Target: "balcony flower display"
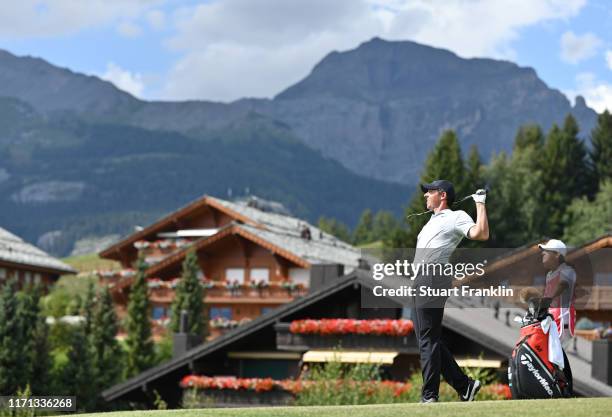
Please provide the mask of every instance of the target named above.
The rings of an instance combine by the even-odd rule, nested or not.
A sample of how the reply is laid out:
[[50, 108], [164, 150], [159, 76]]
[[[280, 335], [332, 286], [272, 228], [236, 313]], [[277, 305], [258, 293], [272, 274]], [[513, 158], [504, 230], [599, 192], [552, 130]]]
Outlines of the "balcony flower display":
[[231, 281], [227, 281], [226, 285], [229, 290], [232, 291], [239, 290], [242, 285], [238, 280], [235, 280]]
[[216, 283], [212, 280], [204, 278], [204, 279], [201, 280], [202, 284], [202, 286], [206, 289], [210, 289], [214, 288]]
[[412, 320], [387, 320], [383, 319], [367, 320], [343, 319], [326, 319], [316, 320], [306, 319], [291, 322], [289, 332], [296, 334], [309, 334], [332, 335], [352, 334], [375, 335], [400, 336], [405, 336], [411, 333], [414, 327]]
[[137, 241], [134, 243], [134, 247], [139, 250], [149, 248], [151, 244], [150, 242], [143, 240], [139, 240], [141, 241]]
[[290, 294], [298, 290], [302, 290], [304, 286], [300, 283], [298, 283], [290, 281], [285, 281], [281, 283], [281, 287], [286, 290]]
[[261, 291], [262, 290], [268, 288], [269, 288], [270, 285], [269, 285], [268, 281], [262, 280], [251, 280], [249, 283], [249, 285], [252, 289]]

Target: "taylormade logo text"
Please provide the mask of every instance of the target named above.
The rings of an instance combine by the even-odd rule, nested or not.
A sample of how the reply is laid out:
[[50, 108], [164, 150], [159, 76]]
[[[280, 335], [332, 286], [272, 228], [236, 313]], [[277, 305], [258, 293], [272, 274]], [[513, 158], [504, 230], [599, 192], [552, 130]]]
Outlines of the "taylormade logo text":
[[548, 382], [533, 365], [531, 356], [527, 354], [521, 354], [520, 360], [521, 364], [527, 367], [527, 368], [550, 396], [553, 397], [553, 392]]

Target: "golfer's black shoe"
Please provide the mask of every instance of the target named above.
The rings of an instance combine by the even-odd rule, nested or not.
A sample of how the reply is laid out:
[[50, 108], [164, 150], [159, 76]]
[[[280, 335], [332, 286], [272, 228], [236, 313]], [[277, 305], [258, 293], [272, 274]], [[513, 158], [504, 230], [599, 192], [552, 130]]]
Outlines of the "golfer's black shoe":
[[461, 395], [460, 396], [461, 400], [464, 401], [474, 401], [475, 398], [481, 386], [480, 382], [478, 380], [474, 380], [470, 378], [468, 382], [468, 385], [465, 393]]
[[420, 402], [421, 403], [434, 403], [438, 402], [438, 399], [436, 397], [433, 397], [429, 398], [422, 398]]

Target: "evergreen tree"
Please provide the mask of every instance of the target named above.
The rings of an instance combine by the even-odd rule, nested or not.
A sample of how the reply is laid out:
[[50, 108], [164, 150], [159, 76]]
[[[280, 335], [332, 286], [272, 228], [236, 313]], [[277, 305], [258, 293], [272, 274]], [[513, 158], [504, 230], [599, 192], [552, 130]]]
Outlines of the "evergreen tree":
[[592, 147], [590, 155], [592, 162], [594, 174], [594, 182], [598, 185], [604, 181], [612, 179], [612, 115], [607, 109], [603, 113], [598, 116], [597, 126], [593, 130], [591, 134]]
[[21, 365], [20, 377], [18, 382], [19, 388], [25, 388], [31, 379], [33, 371], [33, 363], [31, 360], [31, 355], [34, 350], [34, 331], [38, 315], [38, 307], [35, 303], [33, 296], [31, 287], [28, 287], [16, 293], [17, 301], [17, 313], [18, 333], [16, 336], [19, 347], [25, 360]]
[[118, 323], [112, 300], [111, 294], [107, 286], [101, 292], [93, 317], [91, 332], [91, 343], [93, 351], [92, 364], [92, 368], [98, 389], [104, 389], [109, 387], [118, 382], [120, 377], [123, 363], [123, 353], [116, 338], [118, 330]]
[[515, 137], [514, 146], [514, 150], [524, 149], [528, 147], [532, 147], [539, 150], [543, 149], [544, 143], [544, 136], [540, 126], [536, 125], [525, 125], [520, 127]]
[[485, 185], [483, 175], [483, 167], [482, 162], [477, 148], [475, 145], [471, 145], [466, 164], [465, 181], [465, 187], [467, 191], [471, 190], [475, 191], [480, 188], [484, 188]]
[[92, 370], [92, 353], [89, 342], [85, 335], [85, 330], [83, 325], [79, 325], [72, 335], [72, 343], [67, 355], [68, 359], [62, 373], [62, 385], [65, 390], [64, 395], [75, 395], [77, 398], [77, 406], [80, 410], [91, 411], [97, 400], [96, 386], [94, 382], [94, 376]]
[[583, 142], [577, 137], [578, 127], [574, 118], [569, 114], [565, 120], [563, 129], [559, 129], [555, 124], [549, 133], [544, 147], [543, 178], [545, 189], [543, 200], [546, 204], [548, 209], [547, 218], [547, 229], [545, 234], [549, 236], [561, 236], [563, 229], [563, 219], [566, 209], [574, 198], [588, 194], [591, 181], [591, 174], [588, 168], [586, 157], [586, 149]]
[[373, 240], [373, 215], [370, 209], [364, 210], [356, 227], [353, 233], [353, 244], [357, 245], [372, 242]]
[[373, 236], [373, 241], [383, 241], [389, 238], [393, 231], [398, 228], [400, 224], [391, 212], [382, 210], [376, 213], [373, 220], [372, 232]]
[[318, 224], [318, 228], [324, 232], [332, 235], [341, 240], [345, 242], [350, 242], [350, 232], [348, 227], [343, 223], [335, 219], [322, 216], [319, 219]]
[[[48, 389], [50, 382], [50, 371], [52, 364], [50, 353], [51, 349], [49, 342], [49, 329], [47, 324], [45, 315], [39, 308], [38, 310], [33, 333], [33, 349], [30, 354], [32, 362], [30, 384], [32, 391], [35, 395], [44, 395], [48, 393]], [[42, 286], [37, 286], [34, 291], [34, 305], [39, 306], [42, 292]]]
[[511, 166], [511, 160], [504, 151], [492, 158], [485, 171], [485, 176], [493, 191], [496, 198], [487, 199], [487, 212], [490, 229], [490, 238], [487, 246], [501, 248], [510, 248], [519, 246], [525, 243], [522, 227], [519, 223], [521, 219], [516, 209], [521, 205], [520, 199], [521, 197], [520, 188], [514, 178]]
[[23, 351], [23, 346], [21, 346], [21, 328], [18, 315], [18, 301], [14, 290], [15, 282], [11, 280], [3, 286], [0, 296], [0, 392], [7, 395], [16, 393], [23, 376], [22, 368], [25, 362]]
[[96, 297], [94, 284], [90, 281], [88, 284], [86, 293], [83, 302], [82, 309], [81, 313], [84, 318], [84, 333], [87, 338], [89, 338], [91, 334], [94, 314], [95, 302], [96, 302], [95, 297]]
[[130, 293], [128, 304], [128, 311], [126, 323], [127, 336], [126, 341], [127, 352], [126, 377], [130, 377], [135, 375], [150, 367], [154, 358], [153, 342], [151, 337], [150, 308], [150, 304], [148, 296], [148, 288], [145, 275], [147, 266], [144, 260], [144, 255], [141, 254], [137, 262], [137, 272]]
[[18, 311], [17, 315], [20, 329], [19, 343], [25, 359], [22, 368], [22, 376], [19, 386], [24, 387], [29, 384], [34, 393], [44, 393], [48, 379], [48, 370], [50, 366], [49, 348], [47, 339], [48, 337], [48, 328], [45, 321], [45, 317], [40, 308], [41, 288], [40, 286], [26, 288], [18, 294]]
[[564, 241], [569, 244], [577, 246], [582, 244], [606, 233], [612, 231], [612, 179], [602, 183], [594, 201], [590, 201], [585, 197], [579, 199], [575, 199], [568, 208], [566, 215], [566, 226], [564, 232]]
[[[454, 184], [456, 196], [459, 197], [466, 192], [465, 181], [465, 168], [461, 152], [460, 145], [455, 133], [451, 130], [447, 130], [443, 134], [429, 155], [425, 163], [425, 168], [421, 176], [420, 183], [428, 183], [437, 179], [443, 179], [451, 181]], [[425, 202], [422, 191], [419, 187], [413, 196], [411, 202], [405, 212], [405, 216], [408, 227], [406, 233], [396, 233], [394, 238], [397, 243], [401, 243], [402, 247], [415, 248], [418, 234], [422, 228], [430, 218], [430, 214], [407, 217], [412, 214], [426, 211]], [[403, 243], [396, 240], [400, 238], [406, 239]]]
[[180, 329], [180, 321], [181, 311], [186, 310], [188, 317], [189, 333], [201, 336], [204, 340], [208, 333], [208, 320], [205, 313], [204, 302], [204, 289], [198, 277], [200, 269], [195, 251], [189, 251], [186, 256], [182, 266], [182, 274], [181, 279], [176, 289], [171, 312], [171, 330], [177, 333]]

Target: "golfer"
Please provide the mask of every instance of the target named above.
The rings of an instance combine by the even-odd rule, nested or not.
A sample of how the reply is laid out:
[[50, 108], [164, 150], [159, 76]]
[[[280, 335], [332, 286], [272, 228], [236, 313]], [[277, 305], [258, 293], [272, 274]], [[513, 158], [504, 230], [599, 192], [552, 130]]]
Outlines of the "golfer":
[[[459, 210], [454, 211], [450, 209], [455, 197], [454, 184], [445, 180], [437, 180], [427, 184], [422, 184], [427, 209], [434, 213], [418, 235], [414, 263], [421, 262], [428, 264], [443, 264], [448, 262], [452, 253], [464, 237], [474, 240], [486, 241], [489, 236], [489, 228], [485, 206], [486, 194], [485, 190], [478, 190], [472, 197], [476, 205], [477, 217], [476, 224], [466, 212]], [[413, 318], [419, 347], [423, 381], [421, 402], [425, 403], [438, 402], [440, 375], [456, 390], [462, 401], [472, 401], [480, 388], [480, 382], [469, 378], [463, 372], [448, 349], [441, 341], [442, 322], [446, 297], [440, 297], [433, 299], [420, 299], [416, 297]], [[452, 277], [424, 275], [415, 278], [415, 286], [445, 287], [450, 288], [452, 284]]]

